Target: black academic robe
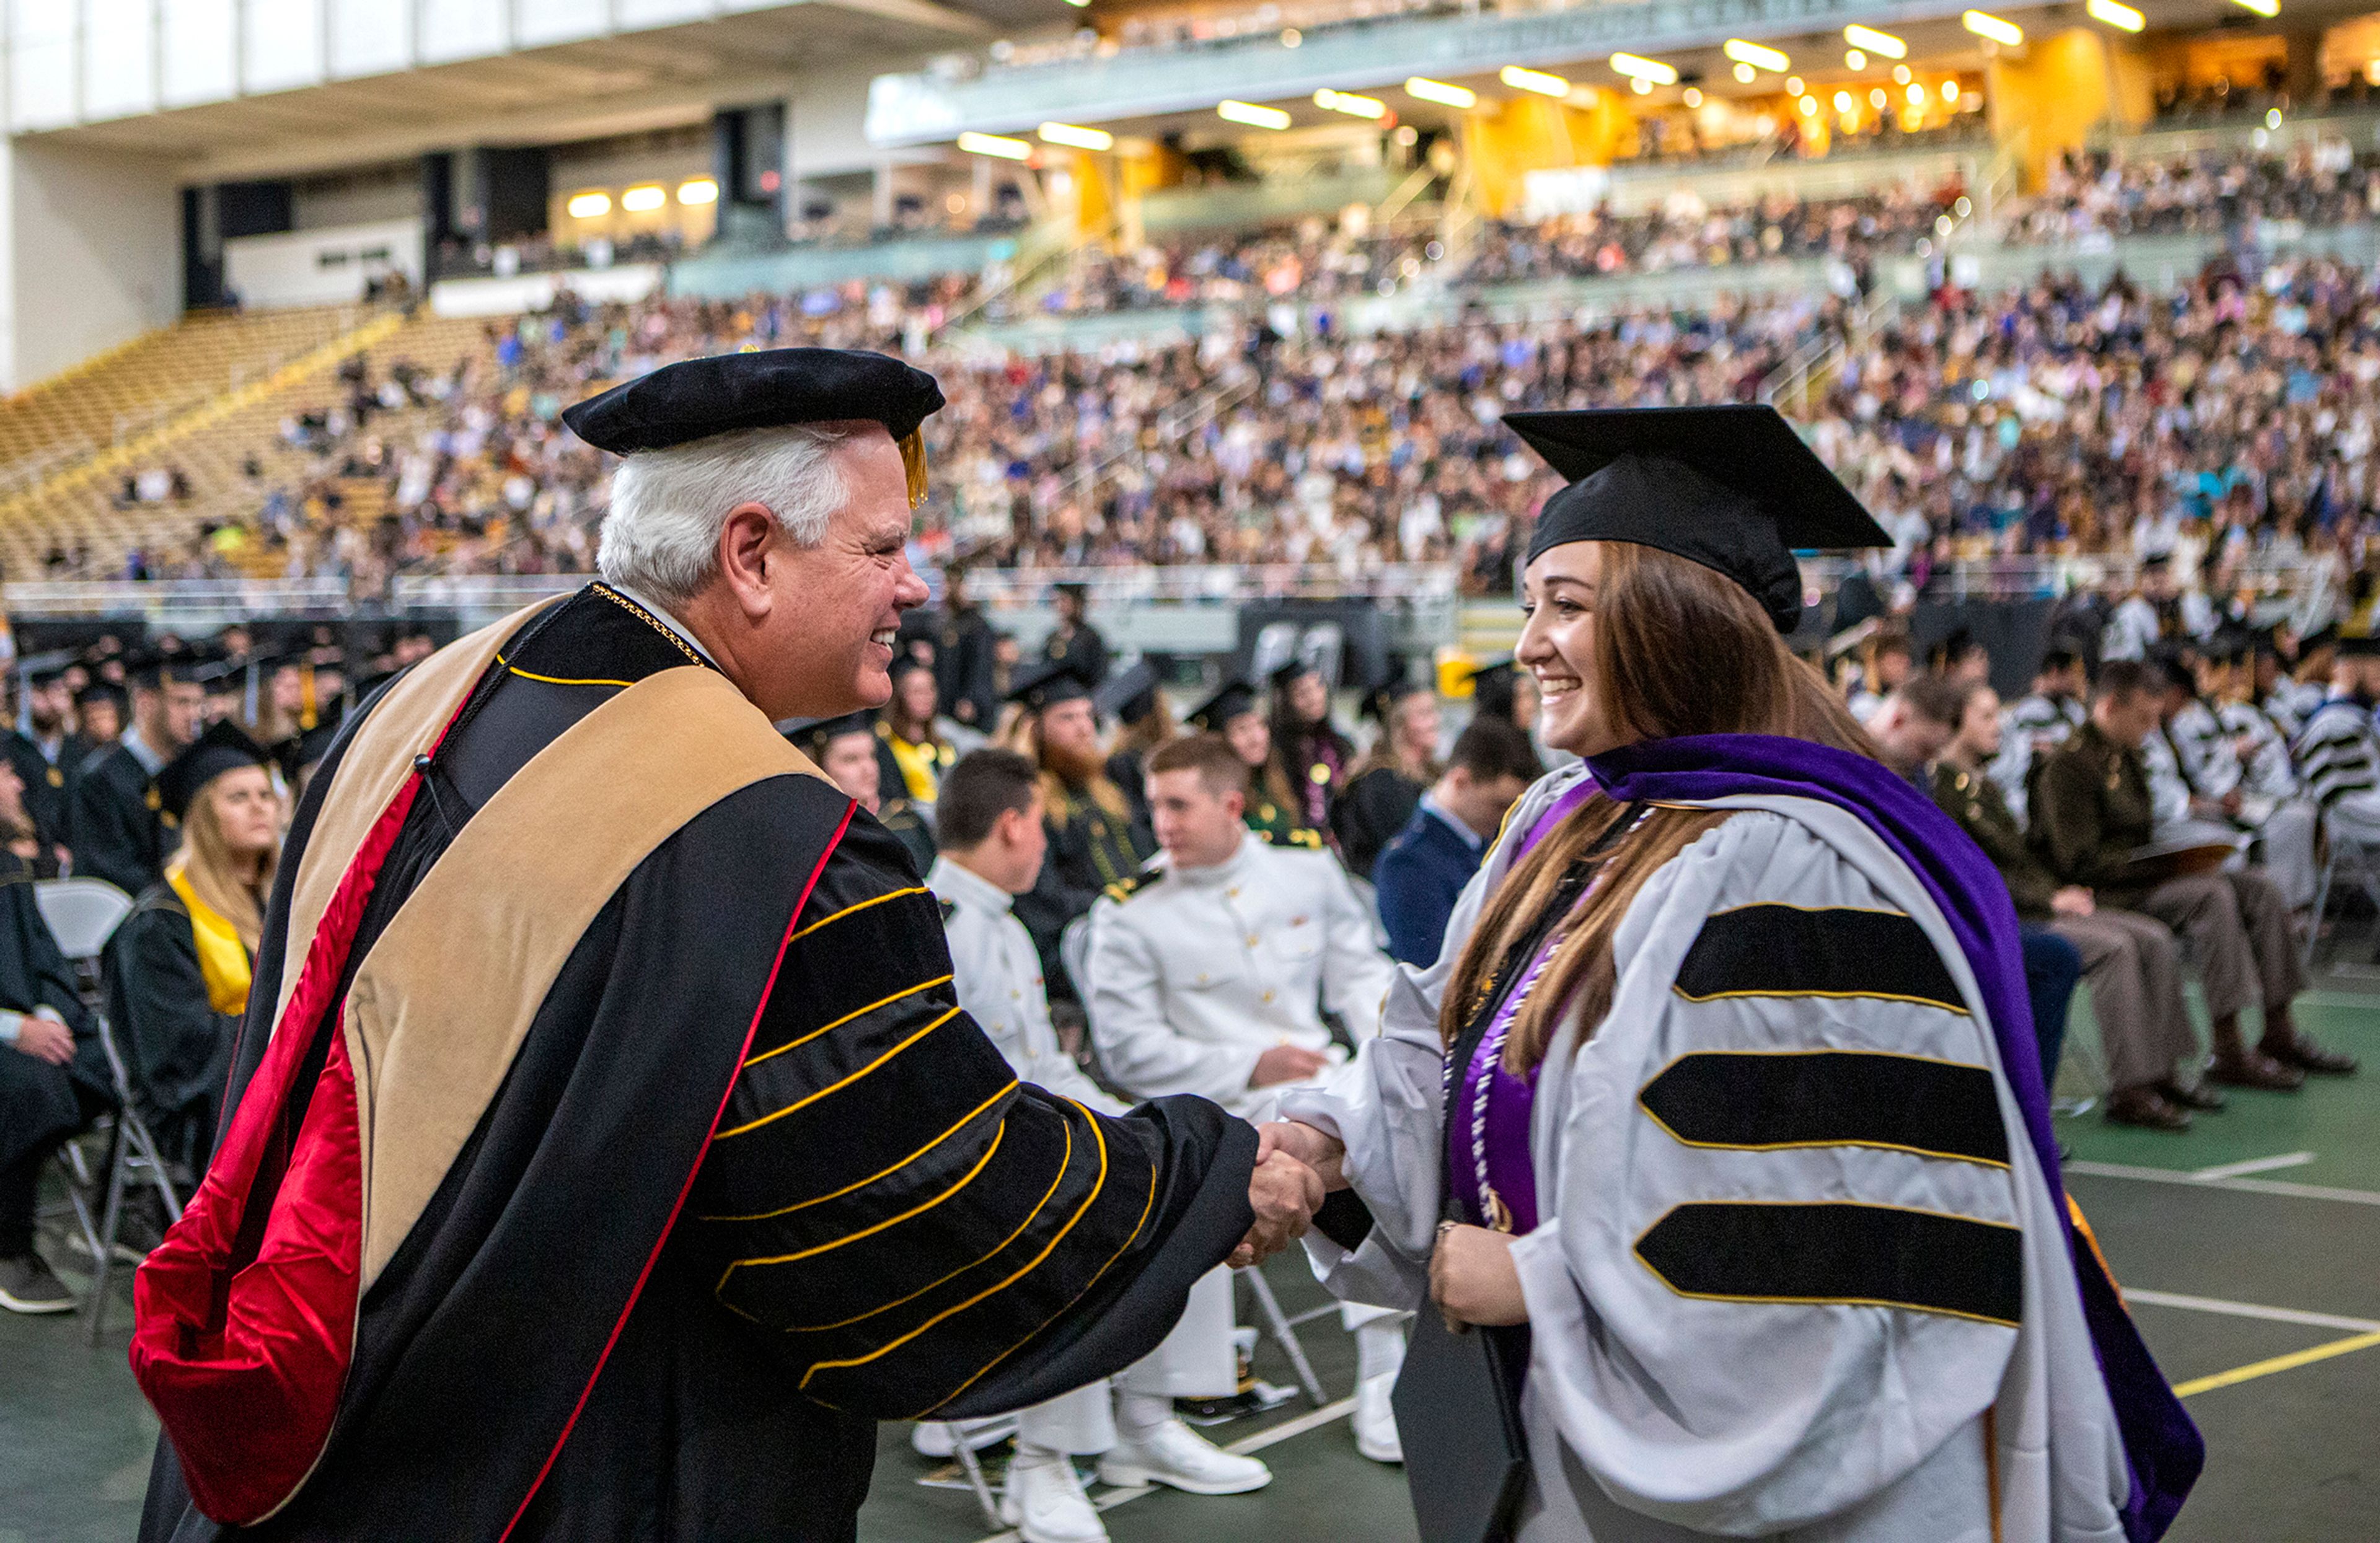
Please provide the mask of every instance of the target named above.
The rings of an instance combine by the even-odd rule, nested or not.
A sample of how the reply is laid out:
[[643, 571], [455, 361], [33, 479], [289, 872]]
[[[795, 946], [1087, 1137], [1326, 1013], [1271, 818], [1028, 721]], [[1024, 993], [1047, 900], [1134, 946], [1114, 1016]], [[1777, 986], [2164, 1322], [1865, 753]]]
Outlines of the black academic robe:
[[110, 1076], [94, 1019], [82, 1002], [72, 967], [65, 959], [33, 900], [32, 875], [21, 857], [0, 848], [0, 1008], [25, 1014], [44, 1005], [55, 1009], [75, 1034], [76, 1056], [61, 1067], [6, 1045], [0, 1045], [0, 1170], [81, 1128], [95, 1112], [112, 1103]]
[[1050, 803], [1045, 814], [1048, 852], [1033, 890], [1016, 897], [1014, 911], [1032, 937], [1042, 962], [1044, 978], [1053, 1000], [1081, 1002], [1082, 994], [1065, 974], [1059, 948], [1065, 925], [1085, 914], [1108, 887], [1137, 875], [1159, 847], [1147, 820], [1135, 816], [1119, 817], [1087, 793], [1068, 789]]
[[1331, 811], [1332, 828], [1347, 868], [1358, 877], [1370, 881], [1379, 855], [1413, 818], [1425, 789], [1424, 784], [1390, 766], [1373, 766], [1349, 782]]
[[1044, 659], [1052, 662], [1062, 662], [1069, 663], [1081, 680], [1095, 687], [1105, 681], [1109, 667], [1109, 650], [1102, 636], [1096, 628], [1087, 623], [1071, 630], [1054, 629], [1045, 638], [1042, 650]]
[[43, 849], [68, 844], [70, 800], [75, 773], [82, 760], [90, 755], [91, 747], [75, 735], [63, 737], [57, 758], [54, 762], [32, 737], [14, 729], [0, 735], [0, 749], [24, 784], [23, 805]]
[[997, 725], [1000, 712], [1000, 692], [995, 674], [996, 633], [979, 609], [973, 607], [943, 614], [936, 632], [936, 674], [940, 700], [954, 719], [989, 735]]
[[175, 843], [153, 780], [129, 748], [119, 743], [88, 758], [73, 780], [69, 839], [78, 874], [103, 879], [136, 897], [161, 881], [164, 863]]
[[[145, 1543], [215, 1539], [852, 1539], [881, 1417], [963, 1417], [1043, 1400], [1145, 1355], [1246, 1226], [1255, 1133], [1199, 1100], [1167, 1100], [1110, 1120], [1023, 1085], [955, 1002], [937, 909], [892, 836], [822, 779], [789, 773], [751, 784], [687, 821], [631, 872], [568, 957], [469, 1140], [362, 1302], [334, 1428], [312, 1474], [280, 1513], [236, 1535], [197, 1513], [169, 1439], [161, 1443], [140, 1535]], [[599, 584], [552, 609], [515, 638], [443, 741], [363, 907], [349, 973], [460, 830], [535, 753], [626, 683], [669, 668], [708, 668], [677, 638]], [[285, 966], [289, 893], [352, 724], [302, 799], [289, 835], [234, 1067], [234, 1100], [257, 1070]]]
[[137, 1108], [168, 1155], [201, 1170], [212, 1147], [240, 1019], [212, 1006], [189, 916], [179, 895], [163, 882], [145, 893], [109, 941], [103, 959], [110, 1020], [115, 1027]]

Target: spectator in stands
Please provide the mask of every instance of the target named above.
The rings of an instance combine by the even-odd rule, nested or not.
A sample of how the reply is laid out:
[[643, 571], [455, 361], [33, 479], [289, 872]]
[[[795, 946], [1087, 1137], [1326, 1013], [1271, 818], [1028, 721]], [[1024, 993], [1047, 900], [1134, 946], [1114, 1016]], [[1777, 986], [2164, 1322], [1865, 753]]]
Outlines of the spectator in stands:
[[1254, 687], [1237, 678], [1227, 680], [1214, 694], [1189, 712], [1187, 723], [1195, 732], [1220, 734], [1249, 769], [1251, 785], [1243, 818], [1255, 832], [1275, 842], [1309, 829], [1301, 817], [1301, 800], [1276, 749], [1270, 724], [1260, 710]]
[[[2090, 721], [2045, 763], [2035, 782], [2031, 840], [2048, 870], [2062, 884], [2085, 886], [2102, 905], [2145, 912], [2183, 935], [2201, 967], [2214, 1028], [2213, 1077], [2238, 1086], [2289, 1090], [2301, 1087], [2308, 1072], [2339, 1075], [2354, 1070], [2354, 1059], [2325, 1050], [2293, 1025], [2289, 1006], [2303, 984], [2287, 908], [2272, 881], [2255, 869], [2177, 874], [2162, 860], [2135, 858], [2153, 835], [2155, 820], [2140, 746], [2158, 726], [2161, 693], [2155, 674], [2139, 662], [2119, 660], [2104, 666], [2093, 698]], [[2243, 1040], [2240, 1014], [2252, 1004], [2263, 1007], [2263, 1041], [2252, 1049]]]
[[[63, 1313], [75, 1307], [73, 1296], [34, 1245], [41, 1172], [64, 1141], [85, 1128], [112, 1103], [110, 1075], [96, 1023], [82, 1002], [74, 976], [36, 905], [30, 870], [14, 848], [0, 844], [0, 1307], [22, 1314]], [[20, 783], [5, 762], [0, 762], [0, 828], [22, 837], [30, 828], [22, 808]]]
[[[1877, 709], [1865, 726], [1878, 747], [1879, 759], [1931, 796], [1933, 784], [1932, 763], [1948, 749], [1959, 734], [1971, 687], [1931, 674], [1912, 676]], [[2050, 1066], [2063, 1044], [2073, 992], [2083, 973], [2083, 957], [2072, 942], [2041, 927], [2020, 925], [2020, 939], [2035, 1036]]]
[[939, 694], [933, 667], [911, 654], [896, 656], [890, 668], [893, 694], [880, 714], [876, 732], [889, 747], [906, 796], [917, 805], [931, 808], [942, 776], [955, 761], [960, 752], [941, 729], [938, 720]]
[[1044, 639], [1041, 653], [1046, 662], [1066, 663], [1077, 676], [1095, 689], [1107, 678], [1109, 651], [1103, 637], [1087, 620], [1087, 590], [1084, 583], [1071, 582], [1055, 586], [1052, 598], [1058, 617], [1057, 625]]
[[155, 775], [197, 736], [205, 692], [194, 675], [201, 662], [188, 654], [173, 656], [152, 650], [136, 658], [126, 669], [132, 694], [131, 724], [113, 747], [94, 752], [77, 774], [70, 823], [72, 848], [79, 872], [105, 880], [135, 897], [161, 881], [170, 846]]
[[1371, 748], [1351, 772], [1333, 813], [1334, 832], [1343, 861], [1354, 875], [1369, 881], [1378, 855], [1410, 821], [1426, 790], [1438, 779], [1439, 710], [1435, 692], [1430, 686], [1407, 682], [1377, 689], [1366, 698], [1365, 711], [1378, 726]]
[[1107, 888], [1135, 877], [1158, 848], [1154, 834], [1108, 772], [1090, 687], [1068, 661], [1039, 664], [1013, 688], [1010, 699], [1021, 709], [1009, 745], [1034, 763], [1041, 775], [1049, 852], [1034, 889], [1017, 898], [1016, 914], [1033, 935], [1050, 982], [1067, 982], [1066, 999], [1079, 1004], [1086, 983], [1068, 981], [1059, 952], [1061, 935]]
[[[2170, 929], [2152, 917], [2099, 905], [2088, 888], [2059, 884], [2028, 845], [2021, 824], [1987, 770], [2000, 751], [2002, 722], [1998, 696], [1986, 685], [1968, 684], [1957, 733], [1933, 769], [1932, 794], [2000, 871], [2022, 925], [2052, 933], [2076, 948], [2088, 983], [2110, 1087], [2104, 1113], [2113, 1122], [2170, 1131], [2188, 1129], [2193, 1110], [2221, 1109], [2222, 1096], [2185, 1079], [2184, 1065], [2194, 1066], [2200, 1053], [2182, 991], [2181, 965]], [[2045, 1087], [2055, 1084], [2062, 1041], [2039, 1023]]]
[[1528, 736], [1506, 721], [1480, 716], [1458, 735], [1444, 771], [1421, 798], [1414, 816], [1382, 853], [1374, 871], [1378, 908], [1393, 958], [1425, 968], [1436, 962], [1447, 925], [1460, 893], [1476, 869], [1510, 808], [1544, 771]]
[[168, 1159], [190, 1175], [202, 1172], [212, 1151], [234, 1042], [245, 1007], [279, 852], [283, 810], [265, 749], [234, 723], [220, 722], [167, 764], [156, 776], [164, 812], [175, 819], [179, 844], [161, 883], [145, 892], [108, 943], [104, 960], [109, 1015], [121, 1038], [136, 1106]]
[[1273, 747], [1297, 795], [1295, 813], [1301, 823], [1318, 831], [1330, 830], [1332, 810], [1356, 759], [1354, 746], [1331, 721], [1330, 688], [1321, 671], [1307, 661], [1294, 659], [1272, 672], [1270, 725]]
[[1907, 682], [1913, 669], [1913, 646], [1906, 634], [1896, 631], [1880, 631], [1870, 639], [1864, 651], [1860, 682], [1851, 694], [1848, 704], [1854, 718], [1865, 724], [1890, 696]]
[[884, 781], [877, 726], [871, 713], [858, 712], [810, 724], [789, 736], [832, 782], [898, 839], [920, 876], [930, 868], [938, 852], [931, 823], [905, 796], [882, 797]]

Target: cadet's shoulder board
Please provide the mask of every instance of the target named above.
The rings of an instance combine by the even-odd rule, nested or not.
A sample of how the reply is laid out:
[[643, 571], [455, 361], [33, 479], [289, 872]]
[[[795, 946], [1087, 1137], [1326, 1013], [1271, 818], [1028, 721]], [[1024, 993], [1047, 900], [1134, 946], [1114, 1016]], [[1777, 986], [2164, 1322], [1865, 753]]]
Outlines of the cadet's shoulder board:
[[1120, 904], [1147, 890], [1160, 881], [1166, 872], [1162, 868], [1144, 870], [1105, 886], [1104, 893], [1107, 897]]
[[1311, 828], [1269, 828], [1257, 832], [1271, 845], [1282, 847], [1294, 847], [1318, 851], [1323, 849], [1324, 842], [1320, 832]]

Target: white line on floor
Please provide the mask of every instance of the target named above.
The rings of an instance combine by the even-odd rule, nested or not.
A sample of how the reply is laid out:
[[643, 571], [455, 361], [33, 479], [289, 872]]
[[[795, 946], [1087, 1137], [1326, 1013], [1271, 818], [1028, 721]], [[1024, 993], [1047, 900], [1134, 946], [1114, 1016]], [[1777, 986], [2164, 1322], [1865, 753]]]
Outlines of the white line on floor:
[[2380, 1192], [2321, 1186], [2255, 1178], [2203, 1179], [2190, 1172], [2079, 1160], [2062, 1164], [2065, 1173], [2168, 1184], [2380, 1207]]
[[[1225, 1446], [1222, 1450], [1237, 1455], [1248, 1455], [1349, 1415], [1356, 1402], [1351, 1397], [1322, 1406]], [[1095, 1509], [1102, 1512], [1155, 1492], [1157, 1486], [1107, 1488], [1090, 1497]], [[1018, 1543], [1018, 1533], [1010, 1529], [978, 1539], [976, 1543]]]
[[2315, 1160], [2315, 1155], [2308, 1150], [2214, 1166], [2194, 1171], [2190, 1176], [2203, 1182], [2242, 1177], [2257, 1173], [2301, 1166]]
[[2380, 1320], [2240, 1303], [2186, 1294], [2127, 1288], [2121, 1293], [2126, 1302], [2260, 1320], [2364, 1332], [2380, 1331]]
[[[2294, 1000], [2295, 1003], [2323, 1007], [2369, 1008], [2380, 1007], [2380, 994], [2366, 992], [2351, 992], [2330, 990], [2305, 991]], [[2380, 968], [2362, 967], [2356, 972], [2359, 976], [2380, 978]]]

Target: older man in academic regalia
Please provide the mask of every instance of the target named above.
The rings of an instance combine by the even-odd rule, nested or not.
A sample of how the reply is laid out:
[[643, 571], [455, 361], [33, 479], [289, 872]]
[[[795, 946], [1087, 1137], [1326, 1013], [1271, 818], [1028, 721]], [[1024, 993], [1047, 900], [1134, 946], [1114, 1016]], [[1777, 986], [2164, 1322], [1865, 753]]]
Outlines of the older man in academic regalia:
[[772, 728], [882, 703], [900, 614], [927, 597], [903, 553], [924, 472], [917, 429], [942, 401], [930, 378], [884, 356], [798, 349], [671, 365], [565, 415], [584, 440], [625, 456], [601, 537], [601, 582], [463, 639], [383, 687], [323, 761], [295, 817], [233, 1070], [236, 1108], [190, 1210], [140, 1272], [133, 1367], [164, 1424], [143, 1539], [851, 1538], [881, 1418], [963, 1418], [1035, 1403], [1137, 1361], [1161, 1340], [1202, 1273], [1301, 1231], [1319, 1184], [1203, 1100], [1160, 1100], [1112, 1118], [1022, 1084], [956, 1002], [937, 907], [893, 839]]

